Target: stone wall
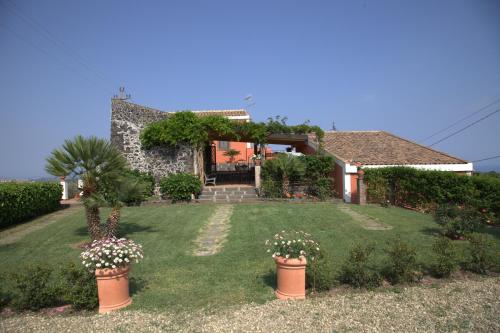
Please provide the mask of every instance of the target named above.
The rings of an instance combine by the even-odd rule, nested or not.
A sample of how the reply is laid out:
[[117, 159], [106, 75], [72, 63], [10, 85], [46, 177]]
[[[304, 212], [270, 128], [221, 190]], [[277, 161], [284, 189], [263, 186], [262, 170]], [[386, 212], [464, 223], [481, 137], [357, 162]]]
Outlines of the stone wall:
[[153, 122], [161, 120], [168, 117], [169, 113], [142, 106], [117, 99], [113, 99], [111, 111], [111, 141], [124, 155], [132, 169], [137, 169], [144, 172], [151, 172], [155, 178], [156, 184], [156, 194], [158, 194], [158, 187], [160, 179], [172, 173], [185, 172], [194, 173], [194, 152], [191, 146], [186, 145], [182, 145], [175, 147], [157, 147], [147, 150], [141, 148], [140, 139], [140, 133], [146, 126]]

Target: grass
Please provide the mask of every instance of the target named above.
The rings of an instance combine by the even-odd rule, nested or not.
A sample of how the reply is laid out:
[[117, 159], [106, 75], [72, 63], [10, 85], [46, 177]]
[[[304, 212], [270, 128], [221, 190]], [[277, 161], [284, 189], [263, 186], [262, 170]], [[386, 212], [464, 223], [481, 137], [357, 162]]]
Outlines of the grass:
[[[226, 306], [253, 302], [260, 303], [273, 299], [274, 278], [274, 263], [265, 251], [264, 242], [275, 233], [283, 229], [303, 230], [312, 234], [330, 256], [334, 266], [338, 267], [352, 245], [358, 242], [375, 242], [377, 246], [376, 260], [382, 261], [382, 250], [388, 240], [399, 235], [417, 248], [419, 259], [423, 261], [430, 256], [430, 248], [434, 234], [438, 231], [431, 216], [397, 208], [383, 208], [375, 206], [349, 206], [354, 210], [371, 216], [394, 228], [390, 230], [376, 231], [366, 230], [330, 203], [292, 204], [282, 203], [250, 204], [235, 205], [228, 239], [222, 251], [214, 256], [196, 257], [191, 255], [198, 232], [216, 207], [211, 205], [182, 205], [131, 207], [123, 209], [120, 234], [143, 245], [145, 256], [143, 263], [134, 265], [131, 275], [133, 279], [131, 288], [134, 302], [131, 309], [157, 310], [168, 309], [172, 311], [204, 308], [215, 309]], [[0, 246], [0, 273], [7, 273], [18, 269], [20, 264], [38, 263], [63, 264], [68, 261], [78, 261], [79, 250], [76, 245], [88, 239], [83, 211], [64, 217], [60, 221], [28, 235], [15, 243]], [[497, 231], [493, 236], [498, 241], [500, 235]]]

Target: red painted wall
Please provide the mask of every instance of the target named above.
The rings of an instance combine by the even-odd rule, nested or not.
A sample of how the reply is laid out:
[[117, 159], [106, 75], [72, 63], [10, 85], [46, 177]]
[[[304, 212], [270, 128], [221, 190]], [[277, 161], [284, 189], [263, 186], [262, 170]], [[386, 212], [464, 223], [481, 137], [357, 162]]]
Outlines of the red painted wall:
[[344, 179], [342, 169], [340, 165], [336, 163], [335, 164], [334, 169], [332, 173], [332, 177], [334, 178], [334, 187], [336, 192], [336, 196], [339, 198], [343, 198]]

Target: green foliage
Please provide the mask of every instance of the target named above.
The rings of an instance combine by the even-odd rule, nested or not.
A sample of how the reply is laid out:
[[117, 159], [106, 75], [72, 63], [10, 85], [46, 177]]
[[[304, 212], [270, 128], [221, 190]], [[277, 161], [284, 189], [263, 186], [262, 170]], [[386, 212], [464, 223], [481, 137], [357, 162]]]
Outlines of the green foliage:
[[[279, 154], [277, 158], [265, 161], [262, 168], [262, 177], [263, 181], [261, 190], [266, 197], [282, 197], [286, 196], [284, 183], [287, 181], [294, 182], [298, 182], [305, 187], [305, 192], [309, 195], [314, 196], [322, 200], [326, 199], [333, 196], [333, 180], [330, 176], [333, 170], [333, 160], [330, 156], [316, 155], [308, 155], [297, 157], [285, 154]], [[278, 186], [282, 186], [281, 191]]]
[[[182, 143], [187, 143], [200, 148], [202, 144], [208, 140], [208, 134], [203, 125], [201, 118], [197, 116], [194, 113], [187, 111], [177, 112], [165, 119], [151, 124], [141, 133], [141, 142], [144, 148], [149, 149], [155, 146], [175, 146]], [[215, 118], [211, 117], [212, 121]]]
[[325, 200], [332, 197], [334, 193], [333, 183], [333, 179], [331, 178], [319, 178], [312, 181], [308, 184], [307, 193], [320, 199], [321, 200]]
[[0, 310], [4, 307], [9, 304], [11, 300], [11, 296], [9, 292], [6, 287], [6, 280], [3, 274], [1, 274], [0, 277]]
[[96, 281], [94, 273], [89, 271], [78, 265], [78, 266], [72, 263], [61, 270], [61, 291], [63, 300], [72, 305], [75, 310], [91, 310], [97, 308], [98, 304], [98, 294]]
[[150, 173], [146, 173], [135, 170], [124, 169], [119, 178], [115, 179], [111, 182], [102, 181], [99, 186], [98, 195], [103, 196], [100, 198], [93, 197], [99, 201], [99, 205], [116, 207], [124, 204], [128, 206], [138, 205], [149, 198], [153, 194], [154, 188], [154, 178]]
[[25, 269], [21, 269], [17, 272], [12, 274], [13, 288], [13, 297], [11, 303], [16, 310], [38, 310], [42, 308], [59, 305], [60, 304], [59, 289], [53, 278], [53, 273], [51, 268], [45, 265], [39, 265], [35, 266], [30, 266]]
[[411, 245], [399, 238], [395, 238], [389, 245], [389, 247], [386, 251], [387, 259], [387, 264], [383, 272], [384, 276], [393, 284], [404, 283], [410, 283], [418, 281], [423, 277], [416, 259], [416, 250]]
[[55, 182], [19, 183], [10, 182], [6, 183], [0, 183], [0, 228], [20, 223], [32, 218], [51, 212], [59, 208], [62, 194], [62, 188], [60, 184]]
[[466, 269], [479, 274], [487, 274], [489, 270], [498, 271], [498, 252], [495, 256], [494, 249], [494, 245], [493, 241], [483, 234], [475, 233], [468, 235], [469, 243], [467, 248], [467, 252], [468, 256], [465, 265]]
[[264, 178], [261, 183], [261, 195], [267, 198], [282, 198], [283, 196], [283, 188], [282, 181], [276, 181], [272, 179], [268, 178]]
[[433, 275], [440, 278], [444, 277], [448, 277], [454, 272], [458, 269], [458, 255], [456, 247], [454, 243], [449, 239], [445, 237], [438, 237], [433, 244], [432, 248], [434, 255], [434, 261], [431, 265], [431, 271]]
[[271, 134], [305, 134], [314, 132], [320, 142], [325, 134], [319, 126], [311, 126], [306, 122], [302, 124], [294, 126], [286, 125], [286, 118], [277, 117], [276, 119], [269, 118], [268, 123], [240, 122], [232, 121], [226, 117], [213, 115], [212, 116], [200, 117], [189, 111], [182, 112], [177, 112], [165, 119], [151, 124], [145, 128], [141, 134], [141, 141], [142, 145], [145, 149], [149, 149], [155, 146], [174, 146], [179, 144], [186, 143], [197, 147], [201, 147], [208, 141], [210, 137], [222, 137], [228, 140], [232, 140], [239, 141], [243, 138], [249, 141], [261, 144], [266, 142], [267, 136]]
[[222, 155], [229, 157], [232, 164], [234, 162], [234, 158], [239, 155], [240, 155], [240, 151], [233, 149], [229, 149], [228, 151], [224, 152], [224, 154]]
[[[86, 211], [87, 224], [90, 237], [93, 239], [98, 239], [102, 237], [102, 231], [100, 227], [100, 219], [99, 206], [106, 204], [106, 197], [102, 195], [103, 186], [107, 187], [108, 191], [118, 185], [122, 179], [126, 166], [126, 161], [122, 155], [109, 141], [92, 136], [88, 138], [79, 135], [72, 140], [66, 140], [62, 147], [52, 151], [51, 156], [47, 158], [46, 171], [51, 174], [57, 176], [79, 176], [83, 182], [83, 194], [82, 198]], [[109, 198], [115, 198], [111, 194]]]
[[481, 215], [477, 210], [470, 208], [463, 208], [452, 205], [440, 205], [436, 210], [435, 217], [435, 221], [442, 227], [444, 235], [451, 238], [456, 239], [465, 237], [465, 235], [478, 231], [481, 226]]
[[321, 249], [318, 257], [313, 260], [310, 260], [306, 268], [306, 287], [314, 291], [320, 292], [329, 290], [334, 284], [334, 272], [332, 262], [322, 249]]
[[389, 201], [398, 206], [409, 206], [419, 209], [433, 211], [438, 205], [449, 204], [472, 207], [482, 214], [482, 220], [489, 223], [499, 223], [500, 211], [500, 178], [484, 175], [469, 177], [451, 172], [419, 170], [407, 167], [391, 167], [389, 168], [365, 169], [365, 178], [367, 185], [368, 199], [373, 202]]
[[370, 262], [374, 250], [374, 246], [370, 244], [366, 245], [362, 244], [356, 244], [350, 251], [348, 256], [345, 260], [340, 269], [338, 278], [339, 282], [350, 285], [356, 288], [374, 288], [380, 286], [382, 282], [382, 278], [378, 271], [373, 268], [373, 264]]
[[476, 190], [477, 195], [474, 197], [473, 204], [484, 216], [484, 220], [489, 224], [500, 224], [500, 178], [497, 173], [496, 175], [488, 174], [476, 176], [472, 176], [472, 182]]
[[191, 201], [191, 194], [196, 195], [200, 193], [202, 188], [202, 184], [200, 180], [195, 176], [187, 173], [177, 173], [164, 178], [160, 182], [160, 189], [162, 194], [168, 196], [173, 202], [182, 201]]

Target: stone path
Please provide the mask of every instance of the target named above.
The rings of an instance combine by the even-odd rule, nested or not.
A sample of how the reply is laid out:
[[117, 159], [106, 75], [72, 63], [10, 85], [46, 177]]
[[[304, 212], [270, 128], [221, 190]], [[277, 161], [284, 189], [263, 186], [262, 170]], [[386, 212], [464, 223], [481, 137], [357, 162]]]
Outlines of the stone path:
[[33, 232], [41, 229], [58, 221], [62, 218], [74, 213], [83, 207], [81, 203], [77, 201], [73, 202], [64, 202], [65, 205], [69, 205], [69, 207], [44, 215], [33, 220], [16, 226], [12, 227], [0, 232], [0, 245], [5, 245], [14, 243], [18, 241], [27, 235]]
[[233, 205], [217, 205], [215, 213], [210, 217], [206, 225], [203, 226], [196, 241], [195, 242], [197, 247], [194, 252], [194, 256], [207, 256], [216, 254], [220, 251], [228, 233], [230, 225], [229, 223], [233, 210]]
[[353, 210], [348, 204], [340, 203], [342, 204], [337, 204], [337, 208], [342, 212], [348, 215], [352, 218], [357, 222], [361, 224], [361, 227], [367, 230], [389, 230], [393, 227], [388, 225], [384, 224], [378, 220], [366, 215]]

